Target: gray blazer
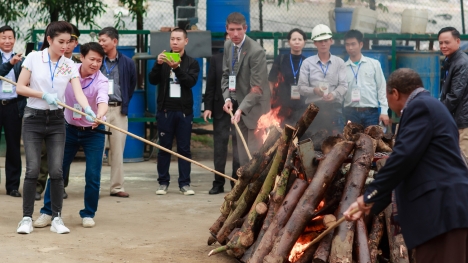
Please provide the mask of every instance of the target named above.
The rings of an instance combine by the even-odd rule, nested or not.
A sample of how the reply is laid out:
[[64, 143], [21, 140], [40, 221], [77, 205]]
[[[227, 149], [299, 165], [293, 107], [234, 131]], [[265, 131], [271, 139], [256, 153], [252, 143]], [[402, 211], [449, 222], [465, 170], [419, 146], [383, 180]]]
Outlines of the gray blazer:
[[[270, 111], [270, 90], [268, 80], [267, 66], [265, 53], [263, 49], [257, 42], [246, 36], [241, 51], [239, 62], [239, 69], [236, 73], [236, 98], [239, 104], [239, 109], [242, 110], [242, 119], [248, 129], [255, 129], [257, 126], [257, 122], [260, 116]], [[223, 68], [223, 73], [221, 85], [224, 99], [230, 98], [230, 92], [228, 87], [229, 83], [229, 76], [232, 71], [232, 62], [233, 44], [230, 40], [226, 40], [224, 47]]]

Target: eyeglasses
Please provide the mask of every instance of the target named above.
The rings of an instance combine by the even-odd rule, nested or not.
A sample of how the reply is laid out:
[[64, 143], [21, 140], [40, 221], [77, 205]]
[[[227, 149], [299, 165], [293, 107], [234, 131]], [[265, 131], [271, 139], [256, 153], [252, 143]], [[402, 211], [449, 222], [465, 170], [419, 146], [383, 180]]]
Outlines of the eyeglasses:
[[328, 32], [323, 32], [325, 33], [322, 33], [318, 35], [312, 37], [311, 39], [313, 40], [318, 37], [326, 35], [332, 36], [332, 34]]

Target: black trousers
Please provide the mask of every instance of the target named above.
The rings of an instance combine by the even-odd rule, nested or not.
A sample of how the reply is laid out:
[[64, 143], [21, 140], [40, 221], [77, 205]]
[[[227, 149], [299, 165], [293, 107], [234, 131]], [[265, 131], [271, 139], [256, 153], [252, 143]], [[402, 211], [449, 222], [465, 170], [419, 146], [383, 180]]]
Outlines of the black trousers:
[[20, 180], [22, 168], [22, 165], [20, 149], [20, 144], [22, 128], [22, 119], [19, 115], [18, 104], [15, 102], [5, 105], [0, 104], [0, 131], [3, 126], [5, 135], [6, 149], [5, 169], [6, 173], [6, 178], [5, 185], [7, 193], [13, 190], [18, 190], [20, 185]]
[[446, 233], [440, 235], [416, 247], [414, 252], [416, 263], [468, 263], [468, 228], [461, 228], [459, 229], [454, 229]]
[[[214, 150], [214, 162], [215, 170], [222, 173], [225, 173], [225, 168], [226, 164], [228, 147], [229, 137], [231, 134], [232, 140], [233, 157], [232, 166], [232, 177], [236, 179], [238, 178], [236, 173], [239, 167], [240, 167], [238, 155], [237, 140], [235, 133], [236, 132], [234, 127], [231, 123], [231, 116], [224, 112], [220, 119], [213, 118], [213, 128]], [[220, 186], [224, 186], [225, 182], [225, 178], [216, 174], [215, 175], [215, 179], [213, 182], [213, 187]]]

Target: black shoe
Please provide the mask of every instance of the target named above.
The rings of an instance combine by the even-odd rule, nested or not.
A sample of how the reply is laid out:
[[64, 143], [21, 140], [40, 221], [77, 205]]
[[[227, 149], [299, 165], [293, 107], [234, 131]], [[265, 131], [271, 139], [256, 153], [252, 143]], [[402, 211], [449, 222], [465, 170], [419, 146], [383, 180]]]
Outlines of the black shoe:
[[67, 199], [68, 198], [68, 194], [66, 193], [65, 188], [63, 194], [63, 199]]
[[13, 197], [21, 197], [21, 195], [18, 190], [12, 190], [9, 192], [7, 192], [7, 195], [9, 195]]
[[35, 200], [41, 200], [41, 194], [36, 192], [35, 196]]
[[218, 194], [220, 193], [224, 193], [224, 188], [220, 186], [214, 186], [209, 192], [210, 195]]

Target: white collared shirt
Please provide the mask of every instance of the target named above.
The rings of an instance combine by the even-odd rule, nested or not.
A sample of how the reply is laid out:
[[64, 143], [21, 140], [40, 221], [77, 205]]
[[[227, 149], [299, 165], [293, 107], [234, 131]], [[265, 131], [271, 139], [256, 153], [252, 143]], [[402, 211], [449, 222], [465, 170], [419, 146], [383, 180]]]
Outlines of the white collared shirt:
[[237, 57], [238, 61], [240, 58], [241, 50], [246, 38], [246, 36], [244, 33], [244, 37], [243, 39], [239, 45], [234, 44], [234, 41], [233, 44], [233, 49], [236, 45], [239, 49], [238, 50], [238, 59]]
[[[7, 100], [17, 98], [16, 87], [14, 84], [12, 87], [12, 92], [3, 92], [3, 81], [0, 81], [0, 99], [5, 99]], [[1, 58], [2, 63], [9, 63], [9, 62], [14, 55], [14, 51], [7, 53], [0, 50], [1, 55], [2, 59]], [[14, 73], [14, 69], [12, 68], [9, 73], [5, 76], [6, 78], [12, 80], [10, 81], [16, 82], [16, 78]]]
[[[387, 115], [388, 108], [388, 104], [386, 96], [386, 81], [379, 61], [362, 55], [358, 65], [354, 64], [349, 58], [345, 63], [346, 69], [348, 87], [348, 91], [345, 97], [344, 106], [347, 107], [360, 107], [381, 108], [381, 114]], [[351, 98], [352, 90], [354, 88], [358, 88], [360, 93], [360, 101], [353, 102]]]
[[[62, 56], [59, 58], [57, 69], [56, 67], [56, 63], [52, 62], [49, 64], [48, 47], [42, 51], [38, 52], [31, 52], [26, 58], [22, 66], [24, 68], [31, 72], [30, 83], [30, 87], [31, 89], [47, 93], [57, 93], [57, 98], [64, 103], [65, 100], [65, 92], [67, 85], [73, 78], [79, 78], [79, 73], [72, 60]], [[34, 98], [32, 97], [28, 99], [27, 106], [31, 108], [43, 110], [54, 110], [58, 107], [48, 105], [46, 101], [40, 98]], [[55, 71], [53, 83], [53, 89], [52, 86], [51, 73]]]

